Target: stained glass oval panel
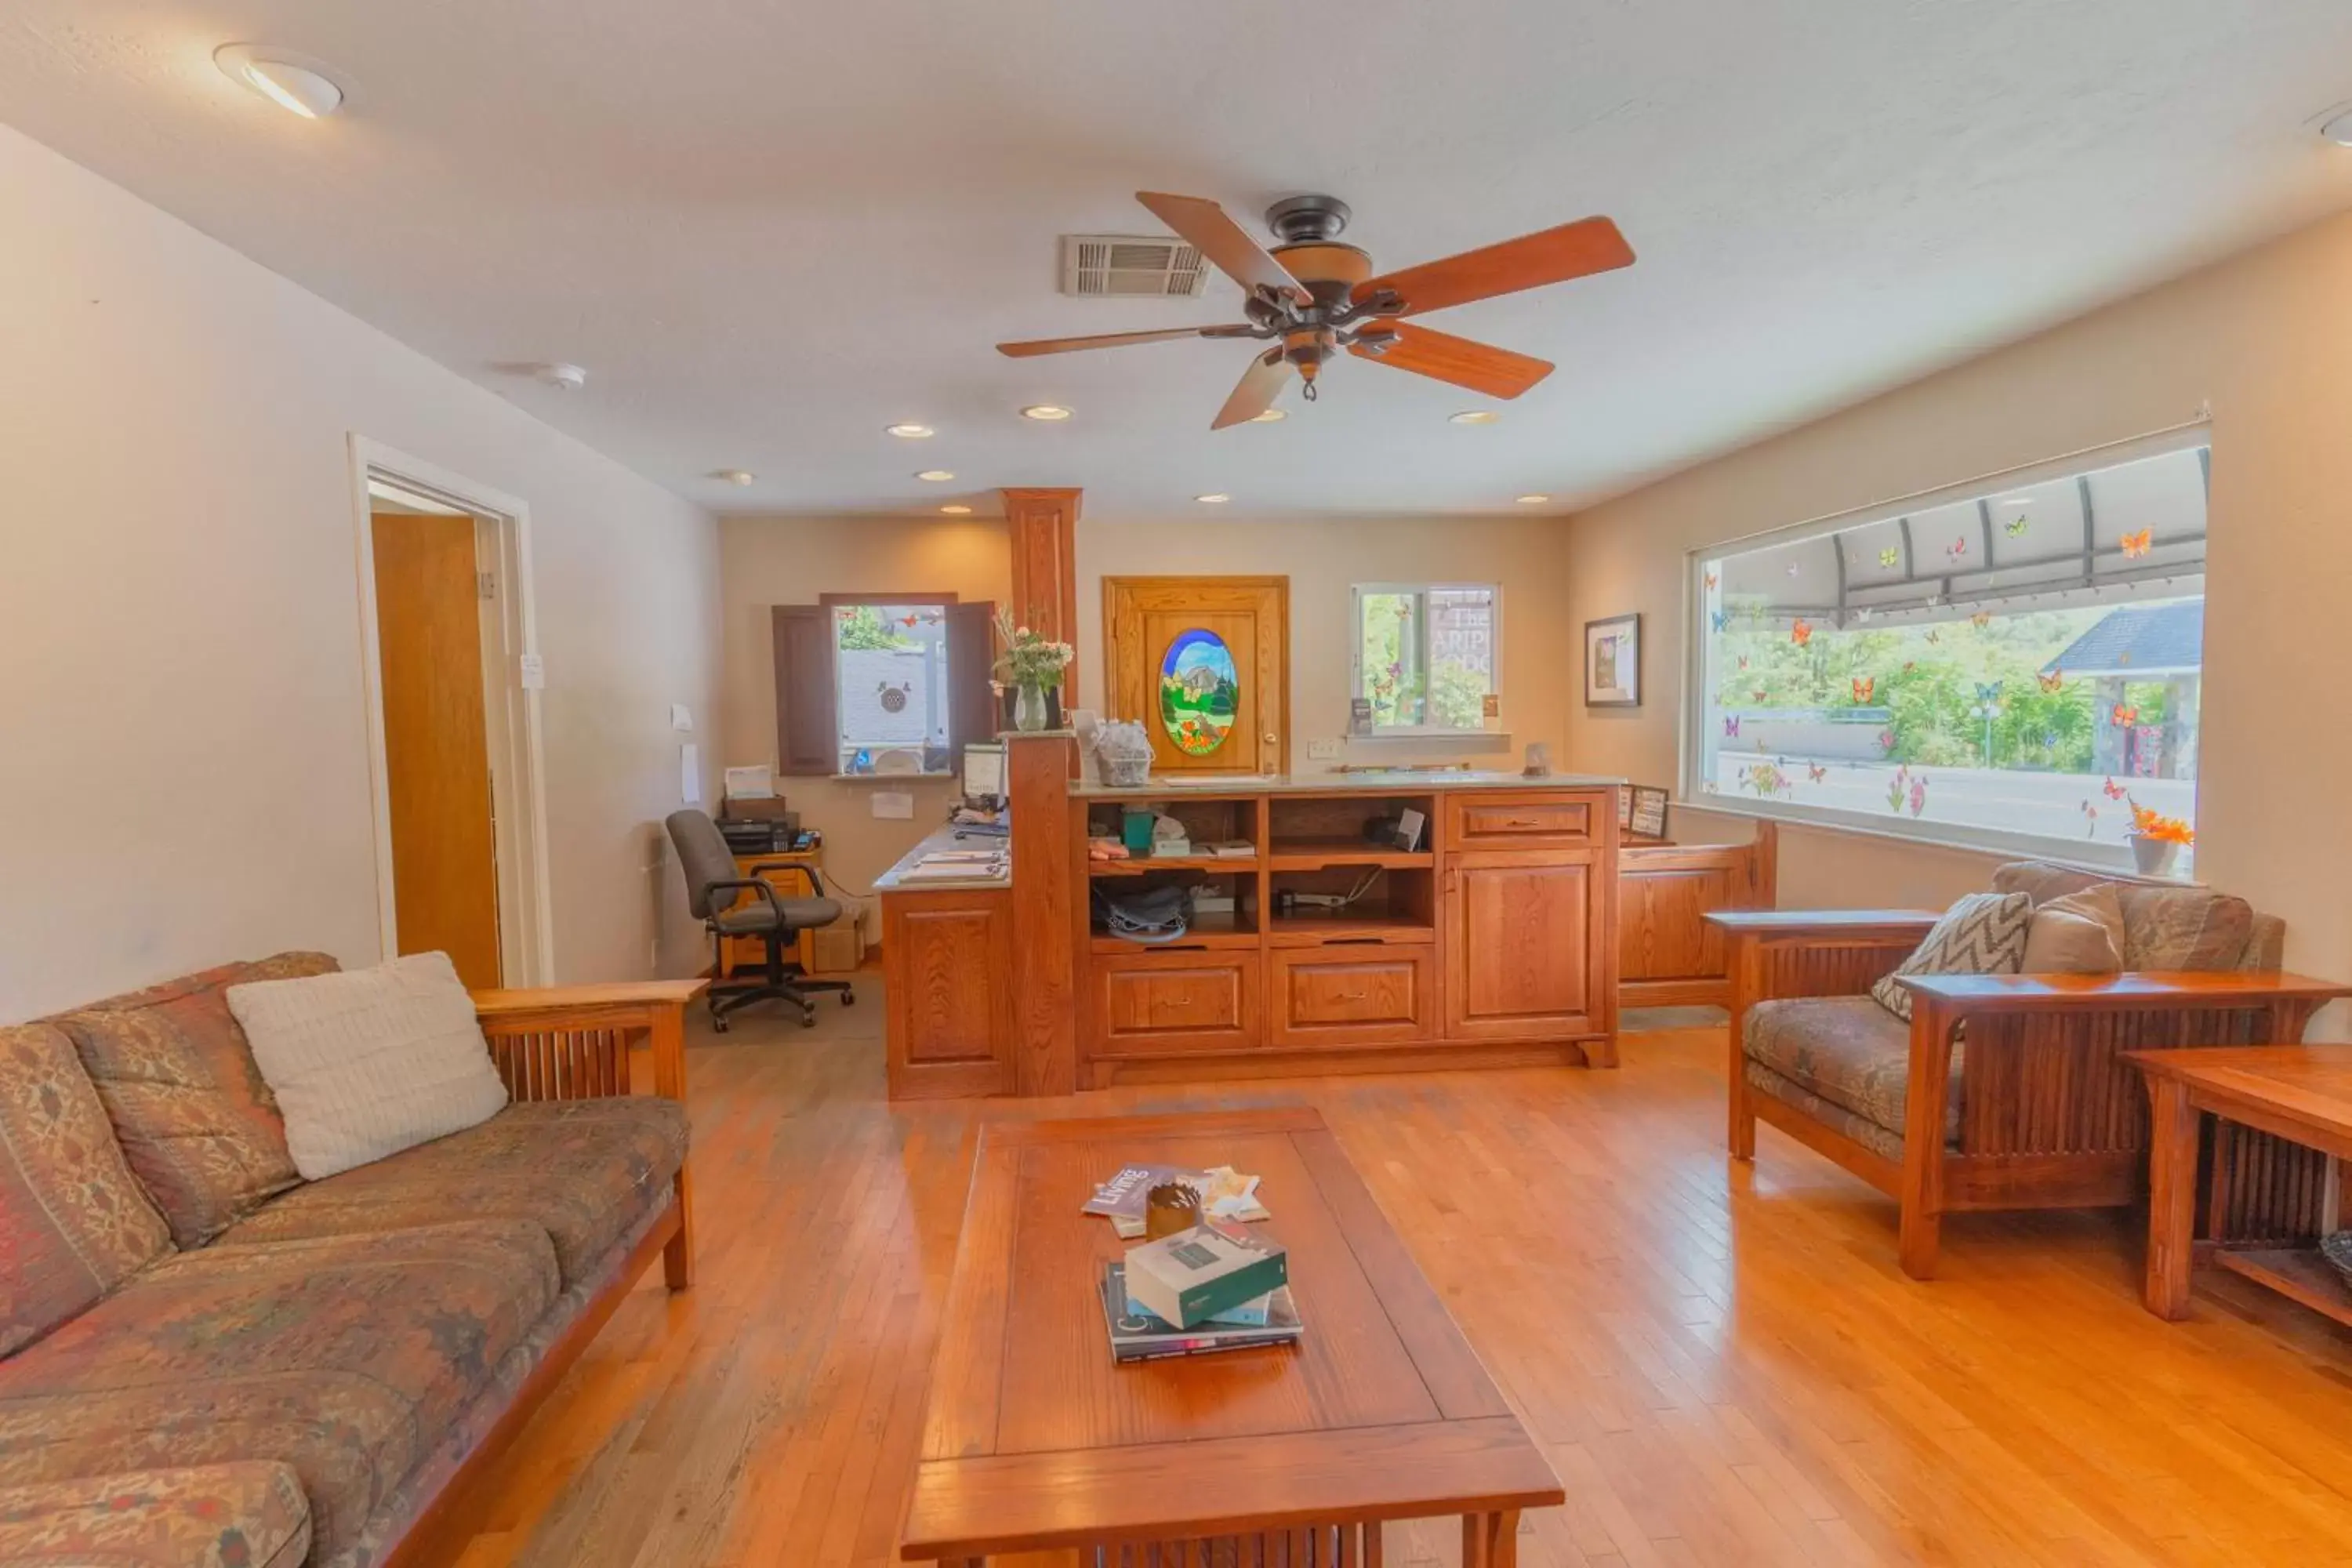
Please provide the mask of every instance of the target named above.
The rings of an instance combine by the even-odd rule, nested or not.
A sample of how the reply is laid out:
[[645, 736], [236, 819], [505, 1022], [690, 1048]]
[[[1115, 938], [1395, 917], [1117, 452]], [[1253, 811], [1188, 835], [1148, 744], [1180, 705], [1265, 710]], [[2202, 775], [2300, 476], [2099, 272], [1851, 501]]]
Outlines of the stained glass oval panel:
[[1180, 633], [1171, 643], [1161, 662], [1160, 711], [1163, 727], [1171, 742], [1188, 755], [1205, 756], [1217, 751], [1224, 743], [1234, 722], [1239, 690], [1237, 667], [1226, 644], [1213, 633], [1197, 628]]

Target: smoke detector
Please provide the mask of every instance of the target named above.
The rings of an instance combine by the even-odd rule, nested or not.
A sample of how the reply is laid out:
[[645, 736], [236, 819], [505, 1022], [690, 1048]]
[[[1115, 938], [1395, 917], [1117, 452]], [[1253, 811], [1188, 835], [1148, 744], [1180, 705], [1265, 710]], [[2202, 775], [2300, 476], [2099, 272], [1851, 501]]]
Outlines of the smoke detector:
[[1202, 294], [1209, 274], [1208, 265], [1198, 247], [1171, 237], [1080, 235], [1061, 237], [1061, 293], [1073, 296], [1197, 298]]

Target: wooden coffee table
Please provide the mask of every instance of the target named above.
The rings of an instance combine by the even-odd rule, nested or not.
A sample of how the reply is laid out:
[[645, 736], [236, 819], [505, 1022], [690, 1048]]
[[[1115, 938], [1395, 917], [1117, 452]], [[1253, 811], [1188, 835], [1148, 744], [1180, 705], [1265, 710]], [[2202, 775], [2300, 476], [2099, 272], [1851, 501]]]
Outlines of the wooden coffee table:
[[[1519, 1510], [1564, 1501], [1559, 1480], [1491, 1381], [1318, 1114], [1303, 1108], [1095, 1120], [992, 1123], [983, 1128], [932, 1378], [924, 1445], [903, 1531], [901, 1556], [975, 1568], [997, 1552], [1102, 1548], [1104, 1563], [1378, 1568], [1381, 1521], [1461, 1515], [1468, 1568], [1513, 1565]], [[1271, 1219], [1259, 1226], [1285, 1243], [1305, 1335], [1299, 1345], [1118, 1365], [1111, 1359], [1097, 1288], [1101, 1266], [1124, 1251], [1108, 1221], [1079, 1213], [1094, 1185], [1129, 1161], [1235, 1167], [1259, 1174]]]
[[[2170, 1321], [2187, 1316], [2190, 1290], [2202, 1119], [2207, 1113], [2352, 1163], [2352, 1046], [2267, 1046], [2122, 1053], [2147, 1078], [2151, 1098], [2149, 1237], [2144, 1286], [2147, 1310]], [[2347, 1324], [2352, 1324], [2352, 1290], [2314, 1247], [2215, 1248], [2211, 1261]], [[2214, 1161], [2212, 1206], [2219, 1211], [2226, 1169]]]

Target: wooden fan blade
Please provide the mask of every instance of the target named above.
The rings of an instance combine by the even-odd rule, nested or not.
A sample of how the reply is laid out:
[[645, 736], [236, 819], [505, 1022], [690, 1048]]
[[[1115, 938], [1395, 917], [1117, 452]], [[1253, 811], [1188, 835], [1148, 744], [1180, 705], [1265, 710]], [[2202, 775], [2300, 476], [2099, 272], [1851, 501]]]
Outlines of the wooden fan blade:
[[1012, 357], [1030, 357], [1067, 352], [1177, 340], [1205, 335], [1214, 329], [1183, 328], [1001, 343], [997, 345], [1000, 353]]
[[1139, 192], [1136, 198], [1184, 240], [1197, 247], [1210, 262], [1251, 291], [1263, 287], [1287, 293], [1304, 305], [1312, 298], [1293, 276], [1213, 200], [1160, 193]]
[[1262, 355], [1254, 361], [1211, 425], [1213, 431], [1246, 422], [1271, 407], [1287, 383], [1294, 370], [1289, 363], [1277, 355]]
[[1349, 348], [1352, 354], [1499, 398], [1514, 399], [1547, 377], [1555, 367], [1549, 362], [1420, 326], [1395, 323], [1392, 345], [1375, 354], [1360, 342]]
[[1612, 219], [1596, 216], [1366, 280], [1355, 286], [1351, 298], [1360, 301], [1383, 289], [1393, 289], [1404, 302], [1403, 315], [1415, 315], [1627, 266], [1636, 258]]

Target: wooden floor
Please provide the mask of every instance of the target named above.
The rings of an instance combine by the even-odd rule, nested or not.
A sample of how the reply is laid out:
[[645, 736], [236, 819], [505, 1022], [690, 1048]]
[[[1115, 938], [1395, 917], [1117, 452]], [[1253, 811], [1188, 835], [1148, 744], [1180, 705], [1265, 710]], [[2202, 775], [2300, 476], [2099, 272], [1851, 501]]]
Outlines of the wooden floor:
[[[2352, 1563], [2352, 1336], [2247, 1287], [2200, 1287], [2191, 1322], [2165, 1325], [2137, 1306], [2138, 1241], [2122, 1217], [1964, 1218], [1948, 1224], [1942, 1279], [1916, 1285], [1896, 1270], [1892, 1205], [1767, 1128], [1752, 1171], [1723, 1157], [1719, 1032], [1628, 1036], [1621, 1071], [1528, 1070], [1246, 1085], [1225, 1091], [1132, 1089], [1027, 1104], [889, 1106], [881, 1095], [879, 977], [866, 977], [855, 1009], [824, 1005], [819, 1030], [748, 1020], [690, 1051], [701, 1281], [683, 1296], [641, 1288], [477, 1492], [463, 1568], [879, 1564], [891, 1560], [965, 1188], [972, 1129], [982, 1115], [1069, 1115], [1181, 1103], [1318, 1105], [1564, 1479], [1570, 1501], [1524, 1521], [1522, 1564]], [[1391, 1527], [1391, 1565], [1456, 1564], [1459, 1536], [1440, 1526]]]

